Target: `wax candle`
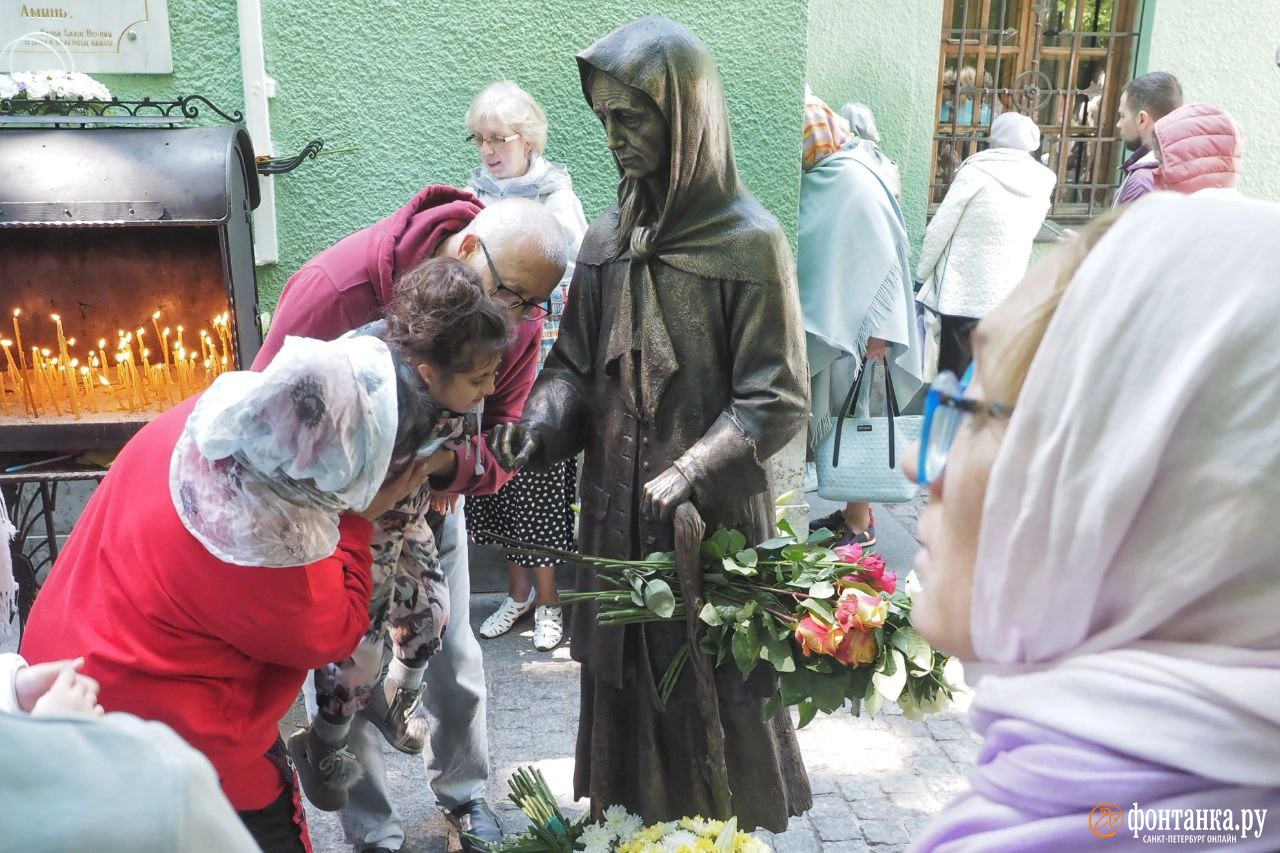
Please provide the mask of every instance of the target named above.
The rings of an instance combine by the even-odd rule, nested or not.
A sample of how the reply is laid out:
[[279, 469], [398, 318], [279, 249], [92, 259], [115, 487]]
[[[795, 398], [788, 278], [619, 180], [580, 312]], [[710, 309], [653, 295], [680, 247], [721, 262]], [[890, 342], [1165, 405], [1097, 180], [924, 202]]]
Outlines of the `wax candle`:
[[162, 348], [162, 355], [166, 368], [169, 363], [167, 349], [165, 342], [158, 323], [161, 313], [158, 309], [152, 316], [152, 323], [157, 335], [157, 339], [161, 342]]

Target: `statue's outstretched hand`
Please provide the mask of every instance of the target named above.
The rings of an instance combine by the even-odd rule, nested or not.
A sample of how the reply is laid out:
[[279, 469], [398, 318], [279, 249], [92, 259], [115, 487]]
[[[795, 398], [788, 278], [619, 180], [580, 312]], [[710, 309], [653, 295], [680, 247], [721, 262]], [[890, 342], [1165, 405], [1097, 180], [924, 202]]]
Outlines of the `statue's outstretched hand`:
[[676, 467], [672, 466], [645, 484], [642, 505], [645, 515], [653, 519], [665, 520], [670, 518], [675, 508], [692, 494], [692, 485]]
[[526, 464], [538, 448], [538, 442], [535, 434], [520, 422], [498, 424], [489, 431], [488, 444], [499, 464], [507, 471], [515, 471]]

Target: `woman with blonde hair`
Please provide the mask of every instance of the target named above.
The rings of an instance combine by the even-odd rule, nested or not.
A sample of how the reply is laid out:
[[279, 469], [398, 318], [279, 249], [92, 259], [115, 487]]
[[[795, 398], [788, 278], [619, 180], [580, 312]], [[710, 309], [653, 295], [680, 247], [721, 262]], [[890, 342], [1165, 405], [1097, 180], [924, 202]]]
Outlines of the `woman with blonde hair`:
[[[486, 205], [503, 198], [522, 197], [541, 202], [558, 218], [570, 245], [570, 259], [559, 287], [553, 292], [540, 353], [540, 365], [554, 344], [574, 269], [574, 261], [588, 226], [581, 203], [574, 192], [567, 166], [543, 159], [548, 133], [546, 113], [532, 96], [510, 80], [490, 84], [475, 97], [465, 119], [470, 141], [477, 146], [482, 164], [472, 171], [468, 186]], [[574, 541], [574, 516], [571, 508], [576, 494], [577, 461], [569, 458], [545, 472], [522, 471], [494, 495], [473, 497], [464, 504], [469, 526], [477, 542], [492, 543], [489, 531], [545, 547], [570, 549]], [[506, 633], [535, 606], [534, 646], [540, 650], [551, 650], [562, 640], [563, 622], [555, 580], [555, 567], [531, 556], [513, 555], [508, 558], [509, 595], [481, 626], [479, 634], [488, 640]]]
[[[1105, 233], [1095, 229], [1042, 262], [977, 328], [971, 377], [940, 376], [930, 393], [916, 474], [933, 496], [919, 523], [924, 548], [916, 562], [924, 587], [913, 604], [913, 624], [936, 648], [962, 657], [975, 692], [971, 718], [983, 742], [968, 790], [917, 836], [913, 850], [951, 853], [1093, 849], [1101, 836], [1118, 850], [1201, 830], [1208, 812], [1235, 823], [1217, 839], [1212, 829], [1188, 849], [1277, 850], [1277, 831], [1262, 822], [1280, 803], [1280, 585], [1280, 542], [1272, 530], [1280, 491], [1279, 350], [1271, 344], [1280, 297], [1275, 281], [1280, 205], [1234, 199], [1153, 194], [1132, 205]], [[1179, 833], [1165, 832], [1175, 816], [1184, 822]]]

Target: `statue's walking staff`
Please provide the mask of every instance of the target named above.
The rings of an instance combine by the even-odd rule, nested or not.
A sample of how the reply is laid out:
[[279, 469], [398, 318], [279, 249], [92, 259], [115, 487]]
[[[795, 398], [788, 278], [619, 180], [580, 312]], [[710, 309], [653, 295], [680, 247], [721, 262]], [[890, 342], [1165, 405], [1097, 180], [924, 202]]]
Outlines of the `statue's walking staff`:
[[700, 551], [706, 525], [696, 507], [688, 500], [676, 507], [673, 518], [676, 564], [684, 600], [688, 640], [690, 647], [688, 660], [692, 667], [696, 699], [704, 724], [707, 746], [699, 769], [708, 788], [716, 819], [726, 819], [731, 816], [731, 796], [725, 759], [723, 726], [720, 719], [718, 693], [715, 682], [714, 659], [700, 650], [701, 623], [699, 615], [704, 604]]

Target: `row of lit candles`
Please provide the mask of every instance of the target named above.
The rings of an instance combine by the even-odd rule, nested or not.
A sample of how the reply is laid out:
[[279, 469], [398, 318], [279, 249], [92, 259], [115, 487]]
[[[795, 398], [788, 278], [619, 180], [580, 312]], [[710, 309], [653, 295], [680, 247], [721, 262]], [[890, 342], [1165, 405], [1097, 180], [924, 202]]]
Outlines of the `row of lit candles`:
[[[58, 416], [68, 413], [78, 419], [86, 409], [92, 413], [115, 410], [133, 412], [170, 406], [207, 387], [221, 373], [234, 367], [228, 311], [211, 318], [216, 337], [201, 329], [199, 356], [183, 344], [184, 326], [176, 326], [177, 334], [170, 344], [171, 328], [159, 326], [161, 311], [154, 312], [150, 319], [160, 346], [160, 358], [153, 365], [150, 350], [145, 343], [145, 327], [138, 327], [135, 332], [119, 331], [113, 359], [108, 359], [105, 339], [99, 339], [97, 351], [90, 349], [84, 363], [70, 353], [77, 340], [65, 336], [60, 314], [48, 315], [56, 328], [59, 349], [56, 356], [50, 348], [30, 347], [30, 363], [22, 340], [21, 310], [15, 307], [12, 317], [14, 339], [0, 338], [0, 347], [4, 350], [6, 373], [0, 373], [0, 415], [9, 415], [9, 389], [20, 401], [21, 410], [31, 418], [39, 418], [43, 409], [50, 409]], [[111, 365], [115, 365], [113, 382]], [[135, 342], [138, 359], [135, 363]]]

